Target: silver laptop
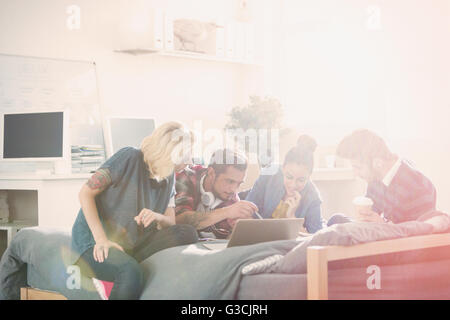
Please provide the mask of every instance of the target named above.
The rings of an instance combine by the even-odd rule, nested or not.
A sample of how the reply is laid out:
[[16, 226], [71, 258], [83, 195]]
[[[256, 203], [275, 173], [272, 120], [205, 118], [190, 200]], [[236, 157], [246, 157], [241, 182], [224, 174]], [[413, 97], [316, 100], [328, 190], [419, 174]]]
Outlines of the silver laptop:
[[288, 240], [297, 238], [301, 232], [306, 232], [304, 225], [304, 218], [287, 218], [283, 219], [244, 219], [238, 220], [233, 230], [229, 241], [221, 243], [202, 243], [207, 248], [213, 250], [219, 250], [236, 246], [249, 245], [264, 242], [280, 240]]

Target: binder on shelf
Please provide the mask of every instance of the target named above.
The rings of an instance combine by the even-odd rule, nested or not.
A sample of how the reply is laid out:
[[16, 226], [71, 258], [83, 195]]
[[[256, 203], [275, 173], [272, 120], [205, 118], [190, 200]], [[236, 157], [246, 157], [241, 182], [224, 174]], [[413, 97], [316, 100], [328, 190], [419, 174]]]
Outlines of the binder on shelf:
[[164, 47], [164, 14], [162, 10], [156, 9], [152, 11], [152, 21], [153, 39], [152, 43], [150, 47], [152, 47], [156, 49], [163, 49]]
[[247, 23], [245, 27], [245, 53], [244, 60], [247, 62], [254, 62], [255, 58], [254, 51], [255, 53], [255, 32], [254, 25], [250, 23]]
[[115, 43], [116, 51], [122, 51], [129, 52], [133, 54], [138, 54], [148, 48], [159, 49], [163, 49], [164, 43], [163, 44], [164, 36], [163, 30], [164, 28], [164, 20], [163, 11], [159, 9], [154, 9], [147, 11], [138, 10], [130, 7], [122, 13], [118, 24], [117, 25], [117, 36], [114, 41]]
[[173, 20], [174, 20], [171, 14], [165, 12], [164, 17], [164, 49], [170, 51], [174, 50], [174, 35]]
[[223, 20], [219, 19], [216, 23], [219, 27], [216, 28], [215, 33], [215, 41], [216, 45], [215, 52], [215, 56], [220, 57], [222, 57], [221, 58], [225, 56], [225, 24]]
[[[151, 16], [151, 19], [146, 19], [147, 23], [147, 27], [145, 30], [145, 35], [136, 32], [128, 36], [126, 42], [127, 46], [122, 45], [116, 52], [119, 52], [136, 55], [143, 54], [157, 54], [165, 56], [188, 58], [211, 60], [236, 63], [251, 64], [256, 64], [256, 39], [255, 24], [248, 22], [241, 22], [234, 20], [225, 21], [222, 19], [216, 20], [216, 29], [208, 33], [207, 39], [199, 42], [201, 48], [197, 52], [184, 50], [175, 50], [178, 46], [174, 32], [174, 22], [177, 21], [171, 13], [158, 9], [154, 9], [146, 16]], [[148, 29], [151, 29], [150, 35]], [[135, 38], [140, 39], [137, 42]]]
[[225, 56], [228, 58], [233, 59], [235, 56], [235, 34], [236, 30], [235, 23], [231, 22], [230, 22], [226, 24], [225, 33]]
[[224, 28], [217, 28], [216, 33], [216, 53], [215, 51], [216, 56], [220, 57], [224, 57], [225, 55], [225, 32]]
[[234, 51], [234, 59], [239, 60], [239, 61], [244, 60], [245, 52], [246, 32], [245, 23], [237, 22], [235, 24], [235, 31], [234, 29], [235, 35], [235, 39], [234, 44], [235, 42]]

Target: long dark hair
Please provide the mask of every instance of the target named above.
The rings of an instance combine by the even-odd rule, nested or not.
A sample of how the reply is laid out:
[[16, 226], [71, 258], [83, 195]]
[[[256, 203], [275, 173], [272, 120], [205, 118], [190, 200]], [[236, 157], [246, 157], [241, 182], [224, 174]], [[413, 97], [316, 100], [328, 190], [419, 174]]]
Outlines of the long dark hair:
[[289, 150], [285, 157], [283, 166], [289, 163], [293, 163], [304, 166], [312, 173], [314, 166], [314, 153], [317, 147], [316, 141], [311, 137], [307, 135], [302, 135], [298, 138], [296, 146]]

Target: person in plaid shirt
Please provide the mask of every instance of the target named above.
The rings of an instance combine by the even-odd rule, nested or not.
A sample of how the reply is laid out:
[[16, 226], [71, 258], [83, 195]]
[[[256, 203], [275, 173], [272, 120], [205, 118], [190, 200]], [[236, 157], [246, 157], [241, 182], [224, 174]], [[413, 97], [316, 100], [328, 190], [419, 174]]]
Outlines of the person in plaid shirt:
[[200, 165], [190, 166], [176, 175], [176, 187], [175, 206], [176, 220], [177, 224], [188, 224], [194, 226], [199, 232], [206, 233], [220, 239], [228, 238], [237, 219], [250, 219], [257, 210], [256, 205], [251, 202], [239, 199], [237, 192], [240, 186], [244, 181], [246, 175], [247, 165], [247, 160], [245, 156], [238, 152], [227, 149], [220, 149], [214, 152], [209, 163], [208, 168]]
[[406, 221], [417, 220], [421, 215], [434, 211], [436, 207], [436, 189], [430, 180], [415, 168], [406, 160], [400, 158], [391, 152], [382, 138], [370, 131], [362, 129], [354, 132], [342, 140], [337, 149], [337, 155], [350, 160], [356, 175], [368, 182], [366, 197], [371, 198], [373, 202], [372, 210], [361, 212], [363, 221], [400, 223]]

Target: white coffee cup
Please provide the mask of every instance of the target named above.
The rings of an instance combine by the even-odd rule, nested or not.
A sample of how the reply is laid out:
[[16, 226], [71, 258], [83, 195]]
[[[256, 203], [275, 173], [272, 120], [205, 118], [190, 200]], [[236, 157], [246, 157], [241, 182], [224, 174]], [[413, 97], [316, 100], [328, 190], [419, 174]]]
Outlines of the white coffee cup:
[[359, 197], [354, 198], [353, 202], [355, 213], [355, 217], [358, 219], [360, 216], [360, 212], [363, 211], [368, 211], [372, 210], [373, 202], [373, 200], [367, 197], [363, 196], [359, 196]]

